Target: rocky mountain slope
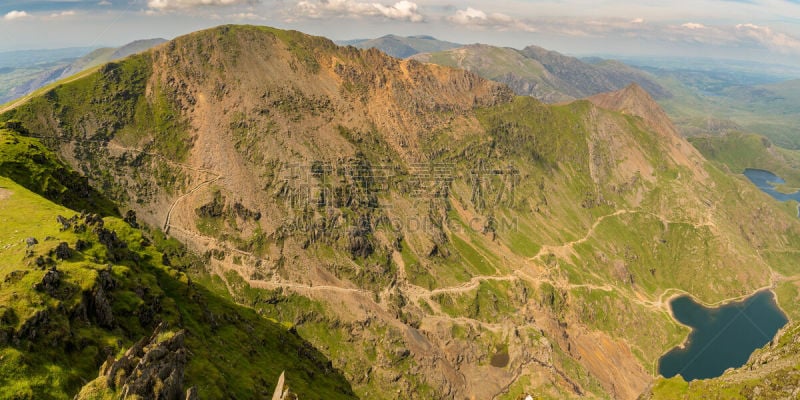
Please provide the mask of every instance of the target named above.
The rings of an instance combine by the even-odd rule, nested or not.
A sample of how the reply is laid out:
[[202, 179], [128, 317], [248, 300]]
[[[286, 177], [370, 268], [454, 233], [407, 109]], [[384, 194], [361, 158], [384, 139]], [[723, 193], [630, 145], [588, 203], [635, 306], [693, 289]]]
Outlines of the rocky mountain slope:
[[519, 95], [531, 96], [548, 103], [569, 101], [590, 96], [595, 94], [622, 89], [632, 83], [637, 83], [658, 99], [668, 97], [670, 93], [644, 72], [615, 61], [605, 60], [589, 63], [535, 46], [529, 46], [522, 50], [478, 44], [448, 50], [419, 54], [412, 57], [420, 61], [466, 69], [486, 78], [507, 84]]
[[1, 114], [53, 149], [104, 195], [135, 212], [140, 220], [163, 229], [203, 257], [205, 269], [187, 272], [194, 279], [225, 290], [237, 302], [290, 326], [341, 370], [360, 398], [524, 398], [526, 394], [547, 398], [600, 397], [634, 399], [654, 382], [658, 356], [685, 339], [687, 331], [670, 317], [666, 299], [674, 293], [689, 293], [707, 304], [741, 296], [772, 285], [784, 310], [796, 310], [798, 266], [791, 255], [800, 249], [800, 224], [791, 205], [778, 204], [744, 180], [721, 171], [679, 136], [652, 98], [637, 84], [611, 94], [559, 105], [545, 105], [530, 97], [515, 97], [507, 87], [462, 70], [390, 57], [378, 51], [339, 47], [326, 39], [263, 27], [225, 26], [188, 35], [53, 88]]

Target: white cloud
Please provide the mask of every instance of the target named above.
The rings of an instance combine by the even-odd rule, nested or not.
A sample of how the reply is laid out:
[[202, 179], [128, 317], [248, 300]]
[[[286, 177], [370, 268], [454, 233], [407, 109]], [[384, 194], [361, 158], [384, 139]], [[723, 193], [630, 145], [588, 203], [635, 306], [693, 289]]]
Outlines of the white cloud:
[[23, 11], [13, 10], [4, 15], [3, 19], [8, 21], [22, 19], [32, 16], [25, 11]]
[[386, 6], [376, 3], [371, 4], [385, 17], [397, 20], [407, 20], [413, 22], [420, 22], [424, 20], [423, 16], [418, 11], [418, 4], [408, 1], [405, 0], [398, 2], [391, 6]]
[[784, 33], [775, 31], [769, 27], [765, 26], [761, 26], [751, 23], [745, 23], [735, 25], [737, 34], [744, 40], [750, 40], [762, 45], [766, 48], [784, 53], [800, 53], [800, 39], [788, 35]]
[[230, 6], [244, 4], [251, 4], [255, 2], [252, 0], [148, 0], [147, 3], [148, 7], [152, 9], [163, 10], [191, 8], [201, 6]]
[[476, 23], [480, 23], [487, 20], [488, 18], [487, 14], [480, 10], [469, 7], [465, 10], [457, 10], [455, 15], [450, 18], [451, 21], [460, 24], [467, 25]]
[[693, 30], [701, 29], [705, 29], [706, 27], [705, 25], [698, 23], [688, 22], [681, 25], [681, 26], [688, 29]]
[[320, 18], [326, 16], [352, 16], [373, 15], [377, 12], [370, 4], [349, 0], [324, 0], [320, 1], [312, 0], [302, 0], [296, 5], [303, 16], [314, 18]]
[[635, 18], [630, 21], [630, 23], [637, 24], [641, 24], [645, 22], [646, 21], [642, 18]]
[[[237, 20], [264, 20], [265, 18], [261, 16], [251, 12], [246, 12], [248, 13], [237, 13], [229, 15], [229, 18]], [[215, 19], [219, 19], [219, 16], [217, 15]]]
[[53, 13], [49, 15], [49, 18], [55, 18], [68, 17], [76, 15], [76, 12], [72, 10], [68, 10], [70, 11], [62, 11], [57, 13]]
[[97, 4], [101, 6], [109, 6], [113, 4], [108, 0], [102, 0], [97, 3]]
[[524, 21], [515, 19], [505, 14], [499, 13], [487, 13], [481, 10], [470, 7], [464, 10], [457, 10], [455, 14], [447, 18], [451, 22], [461, 25], [479, 28], [487, 28], [504, 31], [508, 30], [519, 31], [533, 32], [537, 30], [530, 24]]
[[296, 11], [297, 17], [314, 18], [343, 17], [382, 17], [390, 19], [414, 22], [421, 22], [426, 19], [419, 11], [418, 5], [412, 1], [403, 0], [392, 5], [386, 5], [378, 3], [368, 3], [355, 0], [302, 0], [297, 3]]

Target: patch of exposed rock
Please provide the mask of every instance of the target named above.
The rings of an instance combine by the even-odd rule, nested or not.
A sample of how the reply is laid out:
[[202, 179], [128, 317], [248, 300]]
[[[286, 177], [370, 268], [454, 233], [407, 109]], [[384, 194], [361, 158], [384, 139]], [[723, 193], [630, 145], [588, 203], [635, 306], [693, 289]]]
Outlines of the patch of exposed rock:
[[185, 330], [178, 331], [171, 335], [164, 324], [160, 324], [149, 338], [143, 338], [129, 349], [123, 356], [118, 359], [111, 357], [103, 364], [100, 370], [100, 379], [104, 379], [108, 388], [118, 392], [121, 398], [137, 398], [161, 400], [194, 399], [199, 398], [196, 389], [192, 388], [185, 390], [183, 386], [185, 368], [188, 361], [188, 355], [184, 344]]

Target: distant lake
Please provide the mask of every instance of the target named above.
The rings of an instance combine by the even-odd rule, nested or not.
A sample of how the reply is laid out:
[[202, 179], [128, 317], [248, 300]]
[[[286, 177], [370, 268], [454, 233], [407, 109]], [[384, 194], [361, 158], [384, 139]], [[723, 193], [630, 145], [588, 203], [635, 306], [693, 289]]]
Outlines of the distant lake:
[[800, 191], [790, 194], [782, 193], [776, 190], [775, 189], [775, 185], [784, 184], [785, 181], [771, 172], [765, 170], [755, 169], [745, 169], [744, 175], [760, 189], [774, 198], [780, 201], [785, 201], [794, 200], [800, 202]]
[[765, 290], [757, 293], [739, 302], [731, 303], [715, 308], [708, 308], [697, 303], [690, 296], [682, 296], [671, 301], [670, 305], [677, 320], [686, 325], [690, 326], [692, 330], [684, 347], [676, 347], [664, 355], [659, 361], [659, 374], [668, 378], [680, 374], [686, 381], [719, 377], [726, 369], [740, 367], [746, 362], [753, 351], [764, 346], [773, 339], [778, 330], [788, 322], [786, 317], [777, 305], [773, 293]]

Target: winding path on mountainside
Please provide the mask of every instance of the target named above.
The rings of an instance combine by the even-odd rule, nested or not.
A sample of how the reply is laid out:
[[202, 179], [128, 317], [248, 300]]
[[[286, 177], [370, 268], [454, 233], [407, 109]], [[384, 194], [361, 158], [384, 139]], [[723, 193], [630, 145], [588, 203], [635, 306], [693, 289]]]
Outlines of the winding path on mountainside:
[[[82, 143], [91, 142], [103, 144], [108, 148], [123, 152], [132, 152], [147, 155], [156, 158], [160, 161], [175, 167], [195, 172], [209, 175], [210, 177], [197, 184], [188, 191], [179, 196], [170, 204], [162, 226], [164, 231], [168, 233], [171, 227], [171, 222], [172, 214], [178, 203], [188, 196], [196, 192], [206, 186], [208, 186], [224, 178], [223, 175], [209, 169], [192, 167], [192, 166], [172, 160], [161, 154], [134, 147], [127, 147], [115, 142], [101, 139], [79, 139], [54, 136], [50, 136], [30, 135], [29, 137], [44, 139], [56, 140], [69, 143]], [[184, 230], [185, 234], [192, 234], [188, 231]]]
[[221, 175], [213, 179], [203, 181], [197, 185], [187, 192], [181, 195], [173, 201], [168, 210], [163, 227], [163, 230], [167, 233], [169, 232], [172, 213], [175, 208], [181, 200], [201, 189], [206, 186], [208, 186], [218, 181], [224, 177]]
[[[671, 297], [687, 293], [681, 289], [671, 288], [663, 290], [656, 300], [649, 300], [643, 294], [611, 286], [611, 284], [571, 283], [562, 279], [558, 280], [551, 277], [546, 273], [540, 274], [521, 266], [506, 275], [481, 275], [471, 277], [468, 281], [452, 286], [429, 289], [411, 284], [407, 279], [402, 279], [400, 286], [403, 292], [411, 301], [430, 300], [434, 296], [442, 294], [461, 294], [470, 292], [479, 288], [482, 282], [495, 281], [504, 281], [509, 282], [521, 280], [533, 283], [548, 283], [562, 290], [586, 289], [617, 293], [628, 301], [658, 312], [671, 313], [668, 302]], [[228, 252], [257, 258], [253, 253], [237, 249], [216, 238], [202, 235], [192, 230], [172, 225], [172, 218], [175, 210], [187, 197], [223, 179], [223, 175], [209, 169], [197, 168], [169, 159], [159, 154], [140, 149], [122, 146], [118, 143], [96, 140], [103, 143], [110, 149], [117, 151], [129, 151], [149, 155], [169, 165], [188, 171], [193, 171], [195, 176], [203, 180], [173, 200], [166, 213], [163, 227], [166, 232], [174, 231], [192, 239], [212, 243]], [[306, 295], [317, 293], [326, 298], [325, 293], [337, 293], [341, 295], [356, 296], [374, 302], [373, 306], [380, 308], [386, 307], [374, 300], [375, 292], [358, 288], [329, 285], [317, 285], [283, 281], [276, 277], [271, 280], [258, 280], [249, 278], [228, 260], [223, 260], [222, 268], [216, 272], [222, 274], [227, 289], [232, 292], [236, 290], [224, 276], [224, 271], [234, 270], [252, 287], [264, 289], [274, 289], [283, 288]], [[546, 252], [571, 250], [576, 246], [589, 240], [596, 232], [599, 225], [607, 219], [625, 214], [642, 213], [650, 214], [662, 221], [665, 225], [673, 223], [686, 223], [698, 228], [702, 226], [714, 227], [710, 214], [704, 223], [682, 222], [671, 221], [662, 216], [647, 211], [621, 209], [607, 215], [600, 216], [595, 220], [582, 238], [557, 245], [544, 245], [529, 261], [540, 260]], [[433, 312], [424, 316], [422, 320], [433, 322], [441, 321], [478, 326], [493, 332], [501, 332], [509, 327], [503, 324], [491, 323], [466, 317], [453, 317], [442, 311], [437, 302], [427, 301]], [[743, 299], [752, 293], [715, 302], [712, 306]], [[787, 278], [773, 276], [772, 284], [758, 290], [774, 287], [776, 280]], [[54, 137], [42, 138], [77, 142], [78, 140]], [[400, 275], [404, 273], [405, 269], [400, 259]], [[7, 194], [0, 188], [0, 200]], [[799, 252], [796, 250], [790, 250], [786, 252]], [[636, 347], [628, 343], [631, 348]]]
[[537, 253], [537, 254], [529, 258], [530, 261], [537, 260], [547, 253], [551, 253], [555, 250], [566, 249], [572, 249], [575, 245], [580, 244], [588, 240], [594, 233], [596, 229], [605, 219], [629, 213], [637, 213], [641, 211], [621, 209], [614, 212], [614, 213], [602, 216], [595, 221], [587, 232], [582, 238], [578, 239], [558, 245], [543, 245]]
[[555, 253], [561, 250], [572, 250], [574, 246], [586, 242], [594, 233], [596, 229], [605, 219], [615, 217], [624, 214], [647, 214], [659, 219], [664, 225], [682, 223], [691, 225], [696, 228], [705, 227], [709, 227], [713, 228], [715, 225], [710, 220], [702, 223], [698, 223], [670, 220], [660, 215], [648, 211], [638, 210], [620, 209], [613, 213], [602, 216], [597, 219], [583, 237], [572, 241], [557, 245], [543, 245], [537, 253], [537, 254], [529, 258], [529, 261], [540, 260], [543, 255], [550, 253]]

